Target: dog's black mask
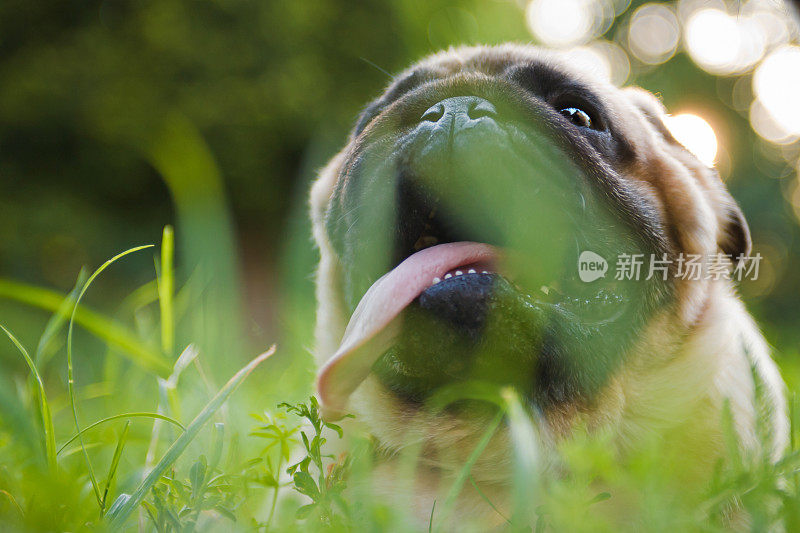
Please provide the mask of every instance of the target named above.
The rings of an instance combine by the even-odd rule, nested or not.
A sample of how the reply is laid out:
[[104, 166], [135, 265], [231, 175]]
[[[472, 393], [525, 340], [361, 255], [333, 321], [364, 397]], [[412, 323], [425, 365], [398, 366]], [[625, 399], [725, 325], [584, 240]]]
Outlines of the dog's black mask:
[[[388, 388], [409, 401], [422, 401], [443, 385], [475, 380], [513, 386], [538, 406], [590, 398], [620, 364], [627, 347], [655, 305], [664, 303], [666, 284], [657, 277], [632, 281], [615, 280], [611, 271], [619, 254], [659, 254], [666, 251], [655, 210], [633, 192], [619, 175], [635, 155], [623, 134], [609, 118], [600, 98], [588, 88], [542, 63], [508, 64], [498, 72], [483, 73], [479, 64], [450, 75], [422, 69], [399, 80], [363, 113], [353, 134], [350, 151], [338, 181], [327, 219], [329, 235], [341, 260], [346, 303], [352, 311], [367, 289], [380, 277], [417, 251], [442, 243], [468, 241], [491, 244], [508, 253], [507, 265], [499, 271], [466, 265], [425, 289], [403, 313], [402, 333], [373, 369]], [[577, 261], [582, 251], [592, 251], [610, 262], [607, 276], [592, 282], [580, 281]]]

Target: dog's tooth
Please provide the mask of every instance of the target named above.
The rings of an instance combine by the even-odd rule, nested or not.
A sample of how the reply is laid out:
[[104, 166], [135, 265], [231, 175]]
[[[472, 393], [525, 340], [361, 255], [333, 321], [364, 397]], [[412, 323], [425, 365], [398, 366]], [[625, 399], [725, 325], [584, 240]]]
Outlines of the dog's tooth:
[[444, 276], [444, 279], [450, 279], [453, 275], [449, 273]]
[[439, 284], [437, 283], [441, 282], [441, 278], [437, 277], [434, 277], [432, 281], [432, 285]]
[[476, 272], [476, 270], [474, 269], [469, 269], [467, 273], [470, 274], [475, 274]]
[[455, 273], [456, 276], [460, 276], [464, 274], [463, 273], [461, 270], [456, 270]]

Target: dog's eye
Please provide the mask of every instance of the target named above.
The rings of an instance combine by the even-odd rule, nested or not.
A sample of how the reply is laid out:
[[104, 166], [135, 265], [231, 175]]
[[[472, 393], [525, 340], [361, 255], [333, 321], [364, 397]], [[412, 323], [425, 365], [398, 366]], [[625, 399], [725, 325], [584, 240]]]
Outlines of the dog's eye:
[[588, 113], [578, 108], [572, 107], [561, 108], [560, 113], [568, 119], [574, 124], [578, 126], [593, 129], [593, 123]]

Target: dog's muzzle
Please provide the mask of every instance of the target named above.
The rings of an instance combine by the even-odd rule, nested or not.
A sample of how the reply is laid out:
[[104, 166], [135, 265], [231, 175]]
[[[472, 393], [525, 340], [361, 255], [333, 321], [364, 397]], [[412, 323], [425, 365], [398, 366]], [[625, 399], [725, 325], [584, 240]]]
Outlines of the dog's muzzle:
[[[389, 271], [379, 272], [364, 293], [356, 293], [357, 302], [340, 347], [318, 375], [318, 389], [325, 414], [332, 419], [343, 413], [349, 396], [372, 371], [387, 388], [407, 400], [422, 402], [442, 385], [475, 380], [516, 387], [529, 399], [543, 393], [560, 397], [574, 375], [564, 355], [570, 342], [580, 343], [589, 330], [580, 326], [582, 317], [599, 323], [612, 322], [625, 298], [593, 287], [565, 290], [580, 251], [586, 203], [576, 175], [558, 171], [556, 160], [565, 158], [539, 129], [529, 127], [488, 99], [473, 95], [451, 96], [427, 106], [392, 144], [375, 142], [349, 166], [362, 172], [349, 177], [363, 189], [349, 193], [362, 201], [344, 213], [357, 212], [364, 202], [381, 195], [389, 199], [385, 207], [373, 208], [373, 219], [363, 213], [341, 223], [347, 226], [343, 236], [356, 264], [370, 253], [367, 236], [378, 231], [380, 216], [391, 216]], [[353, 286], [371, 277], [369, 271], [351, 267], [345, 285]], [[381, 162], [368, 172], [363, 169], [367, 159]]]

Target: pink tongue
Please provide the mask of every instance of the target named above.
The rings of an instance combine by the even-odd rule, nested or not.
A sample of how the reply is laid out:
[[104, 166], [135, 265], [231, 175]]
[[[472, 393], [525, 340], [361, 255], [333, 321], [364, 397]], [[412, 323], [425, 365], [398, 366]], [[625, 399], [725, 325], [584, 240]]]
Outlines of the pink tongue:
[[321, 403], [323, 416], [330, 421], [342, 417], [347, 401], [352, 393], [368, 375], [373, 364], [390, 345], [397, 331], [398, 323], [395, 319], [417, 296], [431, 285], [434, 277], [442, 277], [449, 271], [459, 267], [476, 263], [488, 265], [493, 264], [497, 256], [496, 250], [490, 245], [470, 242], [457, 242], [434, 246], [413, 254], [373, 284], [359, 303], [350, 320], [339, 349], [320, 371], [317, 380], [317, 388]]

